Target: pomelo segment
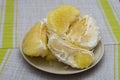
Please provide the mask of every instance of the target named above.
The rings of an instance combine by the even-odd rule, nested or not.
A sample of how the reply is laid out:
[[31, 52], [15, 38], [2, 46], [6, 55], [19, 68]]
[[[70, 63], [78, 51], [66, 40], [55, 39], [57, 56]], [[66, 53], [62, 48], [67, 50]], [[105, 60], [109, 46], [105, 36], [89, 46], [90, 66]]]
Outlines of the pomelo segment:
[[72, 43], [62, 39], [58, 36], [54, 34], [53, 34], [49, 36], [48, 45], [48, 47], [52, 53], [58, 60], [59, 61], [71, 66], [71, 67], [80, 69], [85, 68], [86, 68], [92, 64], [94, 56], [93, 52], [85, 49], [80, 48], [80, 47], [73, 44]]
[[70, 5], [63, 5], [59, 6], [59, 7], [54, 9], [50, 12], [48, 13], [47, 20], [48, 29], [55, 32], [55, 33], [60, 34], [65, 34], [63, 33], [67, 32], [68, 29], [71, 23], [77, 19], [80, 14], [80, 11], [76, 8]]
[[44, 57], [46, 55], [47, 47], [46, 48], [47, 40], [47, 34], [46, 36], [47, 32], [47, 27], [43, 24], [41, 22], [37, 22], [28, 32], [24, 38], [22, 45], [23, 51], [26, 55], [31, 56], [40, 56]]
[[89, 15], [88, 15], [84, 16], [84, 17], [79, 19], [75, 22], [72, 24], [71, 25], [69, 30], [66, 36], [67, 36], [66, 39], [67, 39], [83, 48], [90, 50], [94, 48], [97, 44], [100, 39], [100, 31], [98, 26], [96, 20]]

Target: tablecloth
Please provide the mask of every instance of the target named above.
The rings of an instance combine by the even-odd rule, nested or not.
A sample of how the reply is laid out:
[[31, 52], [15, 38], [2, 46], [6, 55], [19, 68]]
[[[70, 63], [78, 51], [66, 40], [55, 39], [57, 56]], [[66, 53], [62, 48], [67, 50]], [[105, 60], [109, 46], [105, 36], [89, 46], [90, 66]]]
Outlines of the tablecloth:
[[[119, 0], [0, 0], [0, 80], [120, 80], [120, 4]], [[91, 14], [96, 20], [100, 29], [100, 34], [105, 47], [104, 55], [101, 61], [94, 67], [89, 70], [86, 71], [81, 73], [70, 75], [57, 75], [44, 72], [37, 69], [28, 64], [23, 58], [20, 52], [19, 47], [20, 42], [22, 37], [28, 29], [36, 23], [36, 22], [41, 20], [41, 19], [46, 17], [48, 12], [52, 9], [60, 5], [63, 4], [69, 4], [74, 6], [80, 9], [81, 15]]]

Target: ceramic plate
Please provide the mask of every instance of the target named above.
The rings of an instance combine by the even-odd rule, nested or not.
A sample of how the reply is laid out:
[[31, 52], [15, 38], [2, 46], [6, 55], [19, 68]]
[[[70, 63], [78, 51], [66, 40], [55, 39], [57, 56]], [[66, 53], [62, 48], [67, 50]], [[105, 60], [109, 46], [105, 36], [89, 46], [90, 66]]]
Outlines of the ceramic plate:
[[93, 67], [94, 66], [101, 60], [104, 53], [104, 46], [102, 42], [103, 41], [99, 41], [99, 42], [94, 51], [95, 57], [93, 64], [87, 68], [83, 69], [77, 69], [71, 68], [71, 67], [64, 64], [60, 62], [55, 61], [51, 62], [47, 61], [44, 59], [40, 57], [30, 57], [25, 55], [22, 50], [22, 45], [21, 47], [22, 43], [21, 42], [20, 49], [21, 53], [24, 58], [29, 64], [38, 69], [46, 72], [57, 74], [65, 74], [63, 75], [68, 74], [73, 74], [82, 72], [87, 70]]

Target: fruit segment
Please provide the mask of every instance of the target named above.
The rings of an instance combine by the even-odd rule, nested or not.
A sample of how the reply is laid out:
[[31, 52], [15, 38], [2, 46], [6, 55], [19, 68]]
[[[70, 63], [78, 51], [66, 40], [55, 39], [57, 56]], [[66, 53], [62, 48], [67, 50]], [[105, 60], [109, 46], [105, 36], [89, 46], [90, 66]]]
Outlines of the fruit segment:
[[89, 15], [84, 16], [83, 18], [81, 18], [72, 24], [71, 25], [69, 30], [67, 34], [67, 39], [83, 48], [90, 50], [94, 48], [97, 44], [100, 39], [100, 33], [99, 28], [94, 18], [93, 18]]
[[85, 23], [86, 23], [86, 18], [84, 18], [80, 19], [82, 18], [79, 19], [75, 22], [72, 24], [71, 25], [67, 35], [68, 36], [68, 40], [69, 39], [73, 42], [78, 41], [80, 38], [81, 40], [81, 38], [85, 33], [87, 29], [87, 27]]
[[50, 12], [48, 13], [47, 20], [48, 29], [58, 34], [63, 34], [68, 31], [68, 29], [71, 23], [77, 19], [80, 14], [79, 10], [76, 8], [70, 5], [62, 5], [58, 7], [59, 8], [54, 9]]
[[24, 38], [22, 46], [23, 50], [23, 51], [26, 55], [33, 56], [40, 56], [44, 57], [46, 55], [47, 47], [46, 48], [47, 41], [47, 37], [46, 33], [47, 31], [47, 27], [43, 24], [40, 22], [39, 22], [35, 24], [28, 32]]
[[57, 61], [60, 61], [73, 67], [74, 68], [86, 68], [92, 64], [94, 56], [92, 55], [94, 55], [92, 51], [90, 51], [80, 48], [80, 47], [73, 44], [65, 40], [63, 40], [56, 35], [54, 34], [53, 34], [49, 36], [48, 47], [51, 51], [54, 56], [59, 60]]

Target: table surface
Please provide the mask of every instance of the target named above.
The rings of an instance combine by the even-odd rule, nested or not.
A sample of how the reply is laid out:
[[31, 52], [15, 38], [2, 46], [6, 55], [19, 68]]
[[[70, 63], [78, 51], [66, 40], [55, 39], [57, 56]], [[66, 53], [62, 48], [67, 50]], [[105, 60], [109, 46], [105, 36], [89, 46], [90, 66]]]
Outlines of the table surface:
[[[119, 38], [120, 32], [120, 4], [119, 0], [0, 0], [0, 80], [120, 80], [120, 64], [117, 63], [120, 63], [120, 36]], [[57, 75], [44, 72], [37, 69], [28, 64], [23, 58], [19, 50], [19, 45], [22, 37], [28, 29], [36, 23], [36, 22], [41, 20], [41, 19], [46, 17], [48, 12], [52, 9], [62, 4], [70, 4], [80, 9], [82, 15], [90, 14], [91, 15], [96, 19], [101, 32], [102, 41], [104, 42], [105, 49], [105, 53], [102, 59], [96, 66], [89, 70], [81, 73], [70, 75]]]

